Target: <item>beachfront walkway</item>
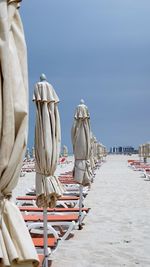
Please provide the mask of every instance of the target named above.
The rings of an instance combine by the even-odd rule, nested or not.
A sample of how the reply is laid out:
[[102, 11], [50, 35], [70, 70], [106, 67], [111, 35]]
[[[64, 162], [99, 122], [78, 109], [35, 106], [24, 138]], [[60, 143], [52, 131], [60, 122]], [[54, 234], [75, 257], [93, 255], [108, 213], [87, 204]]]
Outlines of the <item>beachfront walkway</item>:
[[97, 172], [95, 180], [86, 202], [88, 207], [91, 207], [91, 211], [85, 221], [85, 225], [83, 231], [75, 231], [75, 235], [73, 239], [64, 242], [57, 252], [56, 255], [56, 260], [54, 260], [52, 266], [57, 267], [119, 267], [123, 266], [132, 267], [136, 266], [145, 267], [150, 267], [150, 182], [140, 177], [140, 173], [133, 171], [127, 167], [127, 160], [131, 157], [123, 156], [108, 156], [107, 161]]

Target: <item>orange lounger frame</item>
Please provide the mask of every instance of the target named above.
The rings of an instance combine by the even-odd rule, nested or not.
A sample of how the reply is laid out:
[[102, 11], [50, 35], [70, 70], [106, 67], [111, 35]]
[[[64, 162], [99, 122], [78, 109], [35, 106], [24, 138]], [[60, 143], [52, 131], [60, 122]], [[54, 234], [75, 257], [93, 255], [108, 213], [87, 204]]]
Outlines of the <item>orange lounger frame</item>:
[[[79, 197], [75, 196], [63, 196], [61, 197], [57, 200], [66, 201], [75, 200], [79, 200]], [[19, 197], [15, 198], [18, 200], [36, 200], [36, 196], [21, 196]]]
[[[47, 212], [63, 212], [61, 213], [66, 212], [64, 213], [69, 212], [67, 213], [72, 212], [79, 212], [79, 208], [52, 208], [54, 209], [50, 208], [47, 208]], [[34, 206], [20, 206], [19, 208], [21, 212], [26, 212], [24, 211], [31, 212], [43, 212], [43, 208], [39, 208]], [[85, 211], [87, 213], [89, 212], [90, 208], [82, 208], [82, 211]]]
[[[47, 221], [50, 222], [56, 222], [71, 221], [78, 221], [78, 215], [74, 214], [69, 214], [71, 215], [48, 215], [47, 217]], [[25, 222], [43, 222], [43, 215], [23, 215], [23, 218]]]
[[[33, 237], [32, 240], [34, 244], [35, 247], [39, 248], [40, 247], [44, 247], [44, 238], [42, 237]], [[56, 238], [52, 237], [49, 237], [48, 240], [48, 247], [52, 247], [51, 248], [56, 246], [57, 241]]]
[[[61, 207], [68, 208], [68, 204], [69, 205], [73, 204], [73, 207], [77, 206], [78, 207], [79, 202], [79, 198], [78, 196], [70, 195], [72, 196], [68, 195], [70, 196], [66, 195], [68, 196], [63, 196], [58, 199], [57, 205], [61, 204], [59, 205], [63, 206]], [[36, 196], [20, 196], [16, 198], [17, 202], [17, 205], [20, 205], [18, 206], [23, 205], [19, 203], [22, 202], [28, 202], [28, 201], [32, 203], [32, 205], [36, 206]]]

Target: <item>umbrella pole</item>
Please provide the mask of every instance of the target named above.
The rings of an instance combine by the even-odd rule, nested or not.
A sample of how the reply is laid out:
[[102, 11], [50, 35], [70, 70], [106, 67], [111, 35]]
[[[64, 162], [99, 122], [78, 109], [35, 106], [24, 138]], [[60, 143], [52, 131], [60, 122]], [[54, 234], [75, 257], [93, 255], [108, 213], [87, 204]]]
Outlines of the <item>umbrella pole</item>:
[[48, 267], [48, 240], [47, 225], [47, 210], [45, 207], [43, 211], [44, 223], [44, 257], [45, 255], [44, 263], [44, 267]]
[[82, 228], [82, 224], [81, 220], [82, 216], [82, 211], [83, 197], [83, 185], [80, 185], [80, 189], [79, 187], [80, 193], [79, 206], [79, 230], [83, 229]]

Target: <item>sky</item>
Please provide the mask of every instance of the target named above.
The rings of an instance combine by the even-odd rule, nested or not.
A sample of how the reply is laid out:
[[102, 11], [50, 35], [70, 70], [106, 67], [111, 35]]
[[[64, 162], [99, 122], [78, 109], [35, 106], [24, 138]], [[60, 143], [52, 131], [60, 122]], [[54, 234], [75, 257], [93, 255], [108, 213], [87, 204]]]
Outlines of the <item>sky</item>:
[[28, 146], [32, 147], [34, 143], [34, 132], [35, 108], [32, 99], [34, 85], [39, 79], [41, 73], [45, 73], [48, 80], [53, 86], [60, 99], [59, 110], [61, 119], [62, 145], [66, 144], [71, 152], [72, 149], [70, 134], [75, 108], [79, 103], [81, 98], [85, 100], [85, 104], [88, 106], [91, 117], [91, 127], [93, 132], [97, 139], [109, 148], [110, 146], [119, 145], [123, 146], [130, 145], [137, 147], [139, 144], [144, 143], [150, 140], [150, 32], [149, 28], [150, 22], [150, 0], [144, 0], [40, 0], [23, 0], [20, 10], [24, 28], [28, 51], [30, 111], [29, 118], [29, 131]]

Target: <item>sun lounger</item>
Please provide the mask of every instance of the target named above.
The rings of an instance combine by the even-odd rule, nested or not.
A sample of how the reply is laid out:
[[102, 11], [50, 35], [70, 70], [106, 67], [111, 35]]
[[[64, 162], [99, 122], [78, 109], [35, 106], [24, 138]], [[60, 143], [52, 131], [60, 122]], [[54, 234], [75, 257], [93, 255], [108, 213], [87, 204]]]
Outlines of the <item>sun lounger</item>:
[[[79, 208], [57, 208], [53, 209], [47, 209], [47, 214], [49, 215], [47, 216], [52, 215], [52, 221], [50, 217], [49, 218], [51, 227], [60, 226], [63, 233], [63, 239], [66, 239], [70, 233], [78, 223], [79, 219]], [[26, 207], [20, 207], [20, 210], [24, 215], [23, 214], [25, 222], [26, 221], [27, 221], [28, 227], [32, 229], [35, 228], [35, 222], [37, 223], [36, 228], [40, 228], [41, 224], [38, 224], [37, 221], [39, 222], [41, 220], [41, 216], [40, 215], [40, 220], [37, 216], [38, 213], [39, 214], [43, 217], [43, 209], [41, 208], [28, 206]], [[81, 219], [82, 222], [83, 220], [90, 209], [88, 208], [82, 208]], [[69, 220], [68, 221], [68, 217], [64, 217], [62, 221], [62, 216], [63, 216], [68, 214], [71, 215], [73, 214], [78, 216], [74, 217], [69, 216]], [[65, 228], [67, 225], [68, 229], [68, 230], [64, 232], [62, 229], [65, 225]], [[60, 215], [59, 221], [56, 216], [56, 215]], [[34, 223], [33, 224], [29, 224], [29, 222], [33, 221], [34, 219]], [[57, 239], [59, 237], [55, 235], [54, 235]], [[28, 217], [25, 217], [24, 214], [25, 215], [28, 215]], [[33, 215], [37, 217], [30, 217]], [[65, 218], [65, 222], [64, 223], [64, 218]], [[55, 220], [56, 218], [56, 221], [53, 220]], [[51, 231], [53, 230], [52, 228]], [[54, 217], [55, 215], [55, 219]]]
[[[78, 200], [79, 198], [80, 197], [72, 196], [63, 196], [58, 199], [62, 201]], [[19, 200], [36, 200], [36, 197], [34, 196], [20, 196], [15, 199]]]
[[135, 164], [131, 164], [130, 167], [135, 171], [141, 171], [141, 170], [146, 168], [150, 168], [150, 165], [149, 164], [141, 163], [137, 163]]
[[[54, 253], [57, 249], [60, 242], [61, 241], [68, 239], [68, 238], [73, 230], [74, 230], [76, 225], [78, 225], [78, 215], [74, 214], [69, 214], [71, 215], [48, 215], [47, 218], [47, 230], [48, 234], [52, 234], [55, 239], [55, 244], [57, 239], [57, 246], [53, 247], [53, 249], [50, 254]], [[24, 221], [25, 221], [29, 231], [32, 234], [38, 234], [43, 235], [43, 215], [23, 215]], [[85, 216], [85, 212], [83, 212], [83, 216], [82, 220], [83, 220]]]
[[[57, 205], [61, 206], [65, 208], [67, 208], [69, 206], [74, 207], [78, 207], [79, 203], [79, 197], [75, 196], [63, 196], [59, 198], [57, 202]], [[16, 204], [20, 206], [21, 202], [24, 206], [24, 204], [27, 205], [27, 203], [31, 204], [35, 206], [36, 206], [36, 196], [21, 196], [16, 198], [17, 202]]]
[[144, 170], [148, 169], [146, 170], [150, 169], [150, 165], [136, 165], [138, 166], [133, 166], [133, 170], [136, 171], [140, 171]]
[[136, 162], [141, 162], [138, 160], [131, 159], [127, 161], [129, 162], [127, 163], [131, 163], [129, 164]]
[[[49, 215], [47, 216], [47, 220], [50, 222], [57, 222], [55, 223], [59, 222], [68, 221], [73, 221], [77, 222], [78, 220], [78, 216], [75, 214], [71, 214], [67, 215]], [[43, 222], [43, 215], [23, 215], [23, 218], [25, 222]]]
[[[80, 196], [79, 185], [77, 187], [73, 185], [75, 184], [70, 184], [70, 187], [68, 184], [64, 184], [64, 188], [65, 192], [63, 193], [63, 197], [68, 196], [75, 196], [79, 197]], [[29, 196], [35, 196], [36, 194], [35, 190], [31, 189], [27, 189], [26, 191], [26, 195]], [[88, 193], [89, 189], [90, 188], [86, 187], [83, 190], [83, 197], [86, 197]]]
[[150, 179], [150, 166], [147, 162], [146, 164], [143, 162], [141, 162], [137, 160], [128, 160], [128, 164], [129, 163], [131, 168], [135, 171], [140, 171], [145, 178]]
[[[53, 248], [53, 252], [55, 252], [60, 241], [64, 241], [64, 240], [68, 239], [69, 236], [74, 229], [75, 229], [76, 223], [75, 221], [61, 221], [63, 222], [58, 221], [54, 222], [49, 222], [48, 220], [47, 227], [47, 231], [48, 235], [52, 235], [57, 241], [57, 245], [55, 247], [51, 247], [51, 249]], [[43, 222], [39, 222], [36, 220], [32, 222], [28, 222], [28, 219], [26, 223], [28, 228], [28, 229], [31, 235], [39, 235], [43, 237], [43, 231], [44, 231], [43, 227]]]
[[[70, 213], [70, 212], [74, 213], [79, 212], [79, 208], [52, 208], [54, 209], [48, 208], [47, 211], [49, 213]], [[43, 208], [39, 208], [34, 206], [20, 206], [19, 208], [21, 212], [43, 212]], [[82, 208], [82, 212], [83, 211], [87, 213], [88, 213], [90, 209], [88, 208]]]
[[[77, 213], [65, 214], [65, 215], [60, 213], [58, 216], [58, 214], [50, 215], [48, 213], [47, 218], [47, 222], [48, 222], [47, 226], [51, 234], [52, 233], [56, 239], [61, 238], [61, 240], [63, 240], [67, 239], [72, 230], [76, 227], [74, 226], [78, 226], [79, 220], [79, 216]], [[29, 230], [30, 231], [34, 229], [39, 229], [41, 233], [41, 228], [43, 228], [43, 214], [41, 215], [37, 214], [33, 213], [35, 214], [27, 215], [22, 214], [24, 220]], [[81, 215], [81, 220], [82, 222], [86, 215], [86, 213], [84, 210]], [[57, 231], [56, 229], [57, 227]]]

